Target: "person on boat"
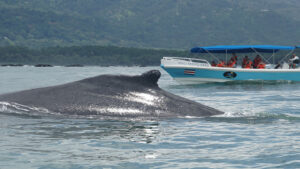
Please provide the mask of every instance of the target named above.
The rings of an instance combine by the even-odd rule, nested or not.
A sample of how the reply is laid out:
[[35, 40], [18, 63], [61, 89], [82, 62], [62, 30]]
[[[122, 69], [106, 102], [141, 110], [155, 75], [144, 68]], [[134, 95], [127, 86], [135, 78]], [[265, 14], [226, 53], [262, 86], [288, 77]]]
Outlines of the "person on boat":
[[294, 69], [298, 67], [299, 65], [299, 61], [300, 61], [298, 56], [297, 56], [294, 54], [293, 54], [291, 59], [288, 60], [291, 62], [289, 66], [291, 66], [289, 67]]
[[232, 57], [231, 57], [230, 61], [237, 61], [237, 55], [234, 53], [232, 53]]
[[257, 66], [262, 60], [260, 56], [258, 55], [257, 55], [254, 60], [253, 63], [253, 68], [257, 68]]
[[242, 64], [242, 68], [244, 68], [247, 63], [249, 59], [247, 55], [243, 58]]
[[257, 66], [257, 69], [265, 69], [265, 64], [262, 60]]
[[237, 63], [238, 58], [236, 54], [234, 58], [235, 60]]
[[236, 63], [236, 62], [235, 58], [234, 60], [230, 60], [227, 65], [227, 67], [235, 67]]
[[225, 62], [222, 60], [215, 66], [220, 67], [225, 67]]
[[251, 69], [252, 67], [252, 62], [249, 58], [248, 60], [244, 67], [246, 69]]
[[215, 61], [212, 61], [211, 66], [213, 66], [213, 67], [217, 66], [217, 65]]
[[226, 67], [235, 67], [236, 65], [237, 59], [237, 55], [234, 53], [232, 53], [232, 57], [230, 59], [227, 63]]

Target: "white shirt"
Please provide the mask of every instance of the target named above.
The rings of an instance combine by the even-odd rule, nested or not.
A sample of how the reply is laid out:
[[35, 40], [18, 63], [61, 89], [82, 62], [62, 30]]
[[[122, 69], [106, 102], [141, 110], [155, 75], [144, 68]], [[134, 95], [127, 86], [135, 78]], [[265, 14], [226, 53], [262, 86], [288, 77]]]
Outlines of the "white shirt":
[[299, 60], [299, 57], [298, 56], [294, 56], [291, 60], [290, 58], [290, 61]]

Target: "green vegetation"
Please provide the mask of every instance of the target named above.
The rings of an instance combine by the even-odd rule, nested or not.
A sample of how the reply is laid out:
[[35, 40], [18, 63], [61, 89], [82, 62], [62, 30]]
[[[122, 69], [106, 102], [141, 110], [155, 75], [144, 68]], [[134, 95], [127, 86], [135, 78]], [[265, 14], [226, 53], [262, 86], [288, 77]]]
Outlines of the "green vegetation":
[[[160, 65], [160, 61], [163, 56], [203, 58], [211, 61], [215, 59], [208, 54], [193, 54], [186, 50], [177, 50], [155, 49], [132, 48], [111, 46], [82, 46], [60, 47], [50, 47], [38, 49], [34, 49], [26, 47], [10, 46], [0, 47], [0, 65], [15, 64], [22, 64], [33, 65], [40, 64], [63, 65], [87, 65], [110, 66], [156, 66]], [[286, 56], [287, 52], [285, 51], [280, 52], [276, 53], [275, 61], [274, 63], [282, 59], [282, 56]], [[249, 55], [252, 60], [256, 54], [250, 53], [248, 54], [238, 54], [239, 58], [240, 62], [245, 55]], [[216, 56], [219, 58], [224, 59], [226, 58], [225, 54], [217, 54]], [[300, 50], [298, 49], [293, 52], [300, 56]], [[268, 58], [272, 55], [270, 54], [263, 54]]]
[[169, 50], [155, 49], [145, 49], [131, 48], [108, 46], [73, 46], [71, 47], [53, 47], [38, 49], [31, 49], [24, 47], [0, 47], [0, 63], [3, 64], [11, 63], [26, 64], [37, 64], [41, 63], [45, 64], [64, 65], [74, 64], [89, 65], [111, 66], [113, 65], [134, 66], [132, 65], [147, 66], [154, 65], [158, 66], [160, 63], [160, 59], [164, 56], [175, 56], [180, 57], [188, 55], [188, 51]]
[[38, 48], [56, 46], [108, 45], [130, 47], [188, 49], [193, 46], [222, 45], [263, 44], [280, 45], [300, 45], [300, 20], [299, 16], [300, 12], [300, 0], [253, 0], [249, 1], [229, 0], [201, 0], [201, 1], [189, 0], [109, 0], [0, 0], [0, 46], [24, 46], [32, 48]]

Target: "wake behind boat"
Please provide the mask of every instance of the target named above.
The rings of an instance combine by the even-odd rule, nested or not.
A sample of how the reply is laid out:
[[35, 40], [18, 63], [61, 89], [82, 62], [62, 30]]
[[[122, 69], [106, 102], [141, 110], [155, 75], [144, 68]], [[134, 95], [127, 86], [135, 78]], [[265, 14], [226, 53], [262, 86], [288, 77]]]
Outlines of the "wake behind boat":
[[[161, 67], [171, 75], [174, 79], [187, 84], [191, 84], [207, 82], [224, 82], [231, 81], [254, 80], [279, 81], [300, 81], [300, 69], [298, 68], [299, 58], [293, 53], [300, 47], [288, 46], [281, 46], [262, 45], [258, 46], [224, 46], [202, 47], [196, 47], [191, 49], [191, 53], [196, 54], [209, 54], [210, 63], [207, 59], [186, 58], [176, 57], [164, 57], [161, 61]], [[214, 55], [219, 54], [226, 58], [226, 62]], [[231, 60], [228, 60], [228, 54], [232, 54]], [[294, 55], [292, 59], [288, 59], [292, 54]], [[238, 57], [237, 54], [239, 55], [244, 54], [243, 57]], [[253, 54], [256, 56], [252, 63]], [[290, 63], [289, 64], [285, 62], [287, 59]], [[243, 58], [242, 63], [240, 60]], [[281, 55], [275, 55], [279, 53]], [[215, 64], [216, 61], [219, 64]], [[265, 56], [270, 55], [272, 56]]]

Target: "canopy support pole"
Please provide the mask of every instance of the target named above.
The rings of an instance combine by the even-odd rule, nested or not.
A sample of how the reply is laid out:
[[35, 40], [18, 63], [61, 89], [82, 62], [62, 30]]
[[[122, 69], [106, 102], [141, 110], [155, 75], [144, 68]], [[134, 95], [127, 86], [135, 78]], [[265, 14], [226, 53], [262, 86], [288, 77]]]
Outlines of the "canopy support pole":
[[279, 62], [280, 64], [283, 60], [287, 59], [285, 58], [287, 57], [296, 50], [295, 49], [295, 48], [289, 52], [286, 56], [282, 58]]
[[273, 51], [273, 56], [272, 54], [273, 58], [273, 64], [275, 64], [275, 56], [276, 54], [274, 48]]
[[220, 62], [219, 58], [215, 56], [207, 50], [205, 49], [204, 49], [208, 54], [217, 59], [218, 62]]
[[228, 62], [227, 59], [228, 61], [227, 55], [228, 57], [227, 52], [227, 48], [226, 51], [226, 63]]
[[266, 58], [253, 48], [251, 48], [254, 52], [255, 50], [255, 54], [256, 53], [260, 56], [266, 61], [270, 64], [272, 64], [267, 60], [266, 59]]
[[275, 60], [274, 62], [275, 52], [275, 50], [273, 48], [273, 52], [272, 54], [268, 59], [267, 57], [267, 61], [270, 63], [269, 61], [272, 57], [273, 59], [273, 61], [272, 61], [274, 65]]

